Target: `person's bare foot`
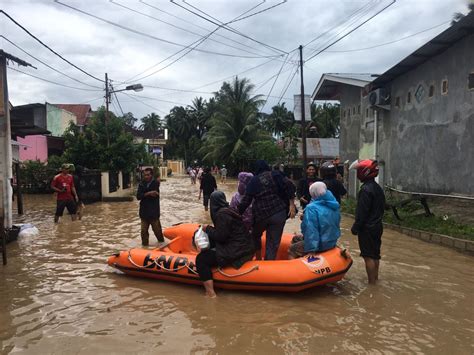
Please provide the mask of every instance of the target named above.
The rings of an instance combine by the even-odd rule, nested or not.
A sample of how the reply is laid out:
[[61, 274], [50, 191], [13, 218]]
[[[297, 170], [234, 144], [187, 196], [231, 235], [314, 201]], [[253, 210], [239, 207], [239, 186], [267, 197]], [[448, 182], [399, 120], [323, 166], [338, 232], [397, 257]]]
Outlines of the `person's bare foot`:
[[215, 292], [206, 292], [206, 296], [210, 298], [216, 298], [217, 296]]

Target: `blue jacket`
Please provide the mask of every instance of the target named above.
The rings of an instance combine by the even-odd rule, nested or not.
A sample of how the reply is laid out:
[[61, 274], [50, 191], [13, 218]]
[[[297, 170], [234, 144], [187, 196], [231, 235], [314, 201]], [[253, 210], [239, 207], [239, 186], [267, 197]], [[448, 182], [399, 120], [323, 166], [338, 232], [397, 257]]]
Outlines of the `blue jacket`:
[[328, 250], [336, 246], [337, 241], [341, 234], [340, 229], [340, 215], [339, 204], [334, 197], [332, 193], [328, 190], [325, 195], [322, 196], [317, 199], [312, 199], [310, 203], [305, 207], [303, 220], [301, 226], [302, 233], [304, 237], [304, 252], [312, 252]]

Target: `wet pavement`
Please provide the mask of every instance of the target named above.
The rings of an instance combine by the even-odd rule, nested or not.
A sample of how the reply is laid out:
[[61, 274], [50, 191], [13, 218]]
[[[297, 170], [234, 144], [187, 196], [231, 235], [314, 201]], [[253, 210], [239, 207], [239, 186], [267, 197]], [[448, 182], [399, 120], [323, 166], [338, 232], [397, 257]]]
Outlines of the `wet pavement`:
[[[59, 225], [52, 224], [55, 202], [51, 195], [25, 195], [26, 214], [15, 221], [34, 223], [40, 230], [40, 236], [23, 238], [8, 246], [9, 264], [0, 268], [0, 348], [2, 353], [69, 354], [138, 353], [142, 354], [171, 353], [299, 353], [348, 352], [393, 353], [443, 353], [474, 354], [474, 258], [440, 246], [413, 239], [386, 229], [383, 238], [380, 284], [374, 287], [367, 286], [363, 262], [358, 256], [357, 239], [350, 234], [351, 219], [343, 218], [341, 243], [350, 249], [355, 262], [343, 281], [296, 294], [258, 293], [218, 290], [218, 299], [205, 298], [201, 287], [128, 277], [107, 266], [107, 257], [116, 251], [140, 246], [138, 202], [98, 203], [86, 206], [83, 221], [73, 222], [64, 217]], [[198, 199], [198, 186], [190, 184], [188, 179], [171, 178], [162, 183], [161, 203], [163, 227], [179, 222], [210, 222]], [[236, 186], [234, 181], [222, 187], [229, 199]], [[292, 232], [299, 230], [295, 219], [286, 225], [285, 231]], [[151, 234], [151, 247], [157, 241]]]

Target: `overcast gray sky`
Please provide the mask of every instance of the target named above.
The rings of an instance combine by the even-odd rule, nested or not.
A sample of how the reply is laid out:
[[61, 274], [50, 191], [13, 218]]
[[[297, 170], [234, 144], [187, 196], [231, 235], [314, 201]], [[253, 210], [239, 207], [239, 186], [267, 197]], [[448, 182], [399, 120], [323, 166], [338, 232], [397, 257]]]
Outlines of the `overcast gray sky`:
[[[153, 111], [163, 116], [176, 104], [188, 105], [195, 96], [208, 97], [220, 87], [223, 79], [256, 67], [239, 76], [249, 78], [256, 87], [255, 94], [269, 95], [270, 89], [274, 86], [264, 110], [268, 112], [279, 100], [295, 67], [293, 61], [298, 58], [296, 48], [320, 37], [303, 49], [305, 59], [389, 4], [391, 0], [290, 0], [272, 9], [228, 25], [255, 41], [220, 28], [202, 43], [194, 50], [167, 68], [162, 68], [183, 54], [186, 50], [147, 71], [151, 67], [213, 31], [217, 26], [202, 19], [167, 0], [115, 1], [95, 0], [79, 1], [59, 0], [65, 4], [155, 38], [137, 34], [51, 1], [2, 0], [2, 9], [54, 50], [93, 76], [102, 79], [107, 71], [117, 90], [124, 87], [121, 82], [142, 83], [146, 89], [132, 97], [117, 93], [122, 109], [140, 118]], [[396, 3], [326, 51], [305, 63], [305, 88], [308, 95], [312, 92], [322, 73], [332, 72], [347, 73], [382, 73], [446, 28], [455, 12], [466, 13], [468, 0], [398, 0]], [[15, 105], [37, 102], [64, 103], [90, 103], [94, 109], [103, 104], [103, 84], [73, 68], [42, 46], [0, 13], [0, 33], [27, 52], [82, 83], [77, 82], [50, 69], [1, 38], [0, 48], [29, 62], [38, 68], [15, 68], [48, 80], [73, 87], [66, 88], [9, 70], [10, 101]], [[199, 14], [196, 8], [224, 22], [230, 21], [262, 2], [255, 0], [186, 1], [174, 0], [178, 4]], [[293, 110], [292, 95], [299, 92], [299, 75], [295, 76], [282, 99]], [[283, 2], [279, 0], [267, 0], [246, 15]], [[391, 44], [369, 49], [353, 51], [397, 40], [428, 29], [430, 30]], [[121, 113], [115, 99], [111, 109], [117, 113]], [[188, 92], [176, 90], [195, 90], [203, 93]], [[276, 81], [274, 77], [283, 68]], [[156, 71], [152, 76], [141, 78]]]

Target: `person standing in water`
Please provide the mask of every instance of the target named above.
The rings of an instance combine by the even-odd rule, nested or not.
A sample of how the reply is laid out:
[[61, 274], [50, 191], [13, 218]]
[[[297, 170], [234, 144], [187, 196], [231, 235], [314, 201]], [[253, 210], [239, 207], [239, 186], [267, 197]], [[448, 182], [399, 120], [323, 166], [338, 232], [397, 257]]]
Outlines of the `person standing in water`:
[[143, 176], [144, 181], [139, 184], [137, 194], [137, 198], [140, 202], [139, 214], [141, 221], [141, 237], [143, 246], [149, 246], [149, 230], [150, 224], [159, 243], [163, 243], [164, 241], [160, 219], [160, 205], [159, 182], [153, 178], [153, 168], [145, 168]]
[[77, 168], [73, 165], [75, 164], [70, 164], [69, 167], [69, 171], [72, 173], [74, 184], [75, 189], [77, 194], [76, 211], [77, 218], [80, 220], [82, 219], [84, 207], [84, 204], [82, 200], [82, 195], [81, 180], [83, 168], [82, 166], [77, 166]]
[[279, 171], [272, 171], [268, 165], [264, 160], [258, 160], [257, 163], [256, 175], [252, 178], [246, 188], [245, 194], [238, 206], [238, 210], [241, 216], [252, 203], [253, 205], [252, 210], [254, 218], [252, 233], [256, 250], [256, 259], [260, 260], [262, 256], [261, 251], [261, 240], [263, 232], [266, 231], [265, 260], [275, 260], [276, 258], [287, 217], [294, 218], [296, 214], [296, 207], [294, 203], [295, 188], [292, 182], [288, 179]]
[[380, 254], [383, 230], [383, 226], [382, 219], [384, 214], [385, 204], [385, 197], [382, 189], [374, 179], [378, 175], [379, 169], [377, 161], [366, 159], [368, 160], [354, 161], [349, 168], [357, 170], [357, 177], [362, 183], [358, 196], [355, 219], [355, 221], [351, 229], [352, 234], [358, 236], [358, 240], [361, 253], [359, 254], [364, 258], [369, 284], [375, 284], [378, 279], [379, 271]]
[[227, 170], [225, 166], [226, 165], [222, 165], [222, 167], [220, 171], [221, 175], [221, 182], [222, 184], [226, 184]]
[[64, 210], [66, 207], [71, 217], [72, 221], [75, 221], [77, 217], [76, 212], [76, 202], [79, 200], [77, 194], [74, 184], [73, 176], [69, 174], [69, 164], [62, 164], [61, 169], [61, 173], [54, 177], [51, 183], [51, 187], [57, 194], [57, 205], [54, 220], [55, 224], [59, 222], [59, 218], [63, 215]]
[[301, 179], [298, 183], [296, 193], [298, 200], [299, 198], [301, 208], [304, 209], [311, 200], [311, 196], [309, 192], [309, 188], [311, 184], [317, 181], [321, 181], [321, 179], [316, 175], [316, 171], [317, 167], [314, 163], [311, 162], [306, 165], [306, 176]]
[[217, 189], [217, 185], [215, 177], [211, 175], [211, 170], [209, 167], [205, 167], [204, 172], [200, 181], [200, 190], [198, 199], [200, 200], [201, 198], [201, 193], [203, 196], [203, 203], [205, 211], [209, 211], [208, 210], [210, 195]]

